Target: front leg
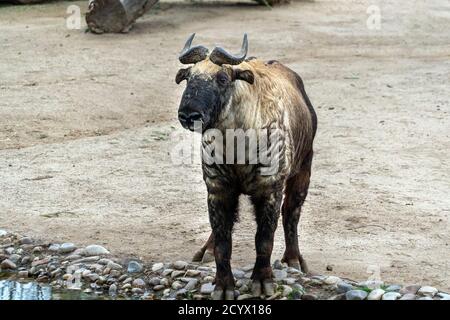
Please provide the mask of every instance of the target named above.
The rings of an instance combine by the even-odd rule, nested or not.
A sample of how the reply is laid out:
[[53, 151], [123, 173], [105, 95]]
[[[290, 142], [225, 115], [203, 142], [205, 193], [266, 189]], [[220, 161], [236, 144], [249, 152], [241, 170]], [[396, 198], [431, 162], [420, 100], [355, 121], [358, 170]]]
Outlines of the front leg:
[[213, 300], [219, 300], [223, 299], [230, 300], [234, 300], [234, 285], [235, 285], [230, 263], [232, 250], [232, 229], [237, 217], [237, 213], [239, 194], [232, 191], [228, 188], [217, 188], [216, 186], [212, 188], [208, 188], [208, 205], [210, 221], [214, 238], [214, 253], [216, 264], [216, 270], [215, 289], [212, 295]]
[[271, 256], [273, 248], [274, 236], [280, 214], [280, 209], [282, 198], [282, 190], [268, 194], [253, 196], [251, 199], [254, 205], [257, 225], [257, 231], [255, 239], [256, 253], [256, 262], [253, 271], [252, 277], [253, 281], [252, 288], [252, 292], [255, 297], [262, 295], [264, 290], [265, 295], [270, 296], [274, 294], [274, 287], [271, 263]]

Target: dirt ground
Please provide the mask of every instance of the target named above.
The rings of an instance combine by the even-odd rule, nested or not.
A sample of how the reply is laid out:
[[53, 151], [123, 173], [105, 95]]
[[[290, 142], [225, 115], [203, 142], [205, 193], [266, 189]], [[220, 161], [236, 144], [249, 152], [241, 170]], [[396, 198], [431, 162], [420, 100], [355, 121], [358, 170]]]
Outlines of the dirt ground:
[[[177, 55], [189, 33], [198, 32], [197, 42], [212, 47], [216, 42], [237, 51], [244, 31], [249, 33], [250, 54], [266, 59], [278, 59], [300, 73], [319, 118], [311, 189], [301, 220], [301, 246], [312, 270], [326, 274], [326, 265], [332, 265], [334, 274], [359, 280], [367, 279], [378, 267], [383, 280], [403, 284], [423, 283], [450, 289], [450, 159], [450, 3], [445, 0], [412, 1], [407, 6], [400, 1], [329, 1], [297, 2], [270, 10], [247, 3], [219, 2], [165, 2], [143, 17], [129, 34], [95, 35], [79, 30], [67, 30], [65, 22], [67, 6], [77, 3], [85, 13], [88, 1], [58, 2], [29, 6], [0, 5], [0, 227], [49, 241], [70, 241], [79, 244], [101, 243], [118, 255], [140, 257], [148, 261], [188, 260], [209, 235], [205, 190], [199, 165], [176, 165], [171, 161], [170, 152], [179, 140], [171, 138], [179, 128], [176, 111], [183, 88], [173, 82], [179, 66]], [[254, 262], [254, 223], [247, 199], [242, 199], [241, 221], [234, 232], [233, 262], [236, 266]], [[382, 13], [381, 30], [371, 30], [366, 27], [367, 9], [372, 4], [378, 5]], [[283, 235], [281, 225], [277, 231], [273, 258], [280, 258], [283, 252]]]

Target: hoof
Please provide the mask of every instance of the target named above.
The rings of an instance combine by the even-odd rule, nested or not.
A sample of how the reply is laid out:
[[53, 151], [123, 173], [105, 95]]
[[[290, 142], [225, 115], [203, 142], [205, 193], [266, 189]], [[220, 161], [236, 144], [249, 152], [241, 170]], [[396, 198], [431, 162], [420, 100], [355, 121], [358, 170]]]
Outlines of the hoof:
[[202, 251], [204, 250], [200, 250], [196, 252], [192, 260], [192, 262], [207, 263], [216, 261], [215, 260], [214, 253], [208, 250]]
[[224, 290], [220, 288], [216, 288], [211, 294], [212, 300], [234, 300], [234, 290]]
[[295, 268], [305, 274], [309, 273], [309, 269], [308, 269], [306, 261], [301, 257], [297, 259], [292, 259], [286, 260], [288, 259], [282, 259], [282, 262], [287, 263], [289, 267]]
[[255, 297], [271, 296], [274, 295], [275, 291], [275, 285], [272, 279], [267, 279], [263, 280], [253, 280], [252, 285], [252, 295]]

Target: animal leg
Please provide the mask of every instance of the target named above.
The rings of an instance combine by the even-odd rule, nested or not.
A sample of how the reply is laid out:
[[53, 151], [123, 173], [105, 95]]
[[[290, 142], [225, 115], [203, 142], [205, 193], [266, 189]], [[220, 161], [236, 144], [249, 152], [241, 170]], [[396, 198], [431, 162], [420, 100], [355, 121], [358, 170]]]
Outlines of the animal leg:
[[302, 165], [300, 172], [296, 175], [288, 179], [285, 190], [285, 196], [282, 208], [282, 214], [286, 248], [281, 262], [285, 262], [290, 266], [298, 269], [305, 273], [308, 273], [308, 268], [305, 260], [300, 253], [298, 241], [298, 224], [301, 213], [301, 208], [306, 198], [308, 191], [310, 181], [312, 158], [313, 152], [311, 152]]
[[199, 251], [196, 252], [192, 260], [193, 262], [197, 262], [206, 263], [214, 261], [214, 236], [212, 232], [206, 242]]

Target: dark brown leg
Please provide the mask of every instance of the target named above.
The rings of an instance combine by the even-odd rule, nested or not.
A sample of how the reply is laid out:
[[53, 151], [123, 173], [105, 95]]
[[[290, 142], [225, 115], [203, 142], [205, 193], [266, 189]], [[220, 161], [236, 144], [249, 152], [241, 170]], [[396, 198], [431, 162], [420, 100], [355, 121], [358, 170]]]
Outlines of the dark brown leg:
[[254, 205], [257, 225], [257, 231], [255, 239], [256, 253], [257, 254], [252, 276], [253, 282], [252, 286], [253, 296], [261, 296], [264, 290], [265, 295], [270, 295], [274, 294], [274, 289], [272, 277], [271, 258], [273, 247], [274, 235], [279, 217], [282, 198], [282, 192], [280, 189], [279, 191], [275, 191], [268, 195], [252, 197], [252, 201]]
[[300, 253], [298, 241], [298, 224], [301, 213], [301, 208], [306, 198], [308, 191], [310, 181], [312, 158], [313, 154], [311, 150], [311, 154], [307, 157], [302, 165], [301, 170], [298, 174], [287, 180], [285, 191], [285, 196], [282, 208], [283, 224], [285, 236], [285, 242], [286, 246], [284, 255], [282, 261], [287, 263], [289, 266], [294, 267], [306, 273], [308, 272], [308, 268], [306, 262]]
[[212, 232], [206, 242], [200, 250], [196, 252], [192, 260], [193, 262], [197, 262], [206, 263], [214, 261], [214, 236]]
[[223, 299], [230, 300], [234, 300], [234, 287], [235, 285], [230, 263], [232, 251], [232, 229], [237, 217], [238, 202], [239, 196], [237, 193], [233, 193], [228, 190], [215, 190], [211, 188], [208, 191], [208, 206], [211, 226], [213, 231], [214, 239], [214, 253], [216, 264], [216, 270], [215, 289], [212, 295], [213, 300], [219, 300]]

